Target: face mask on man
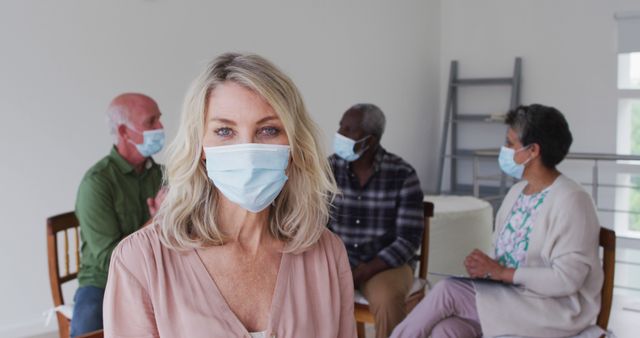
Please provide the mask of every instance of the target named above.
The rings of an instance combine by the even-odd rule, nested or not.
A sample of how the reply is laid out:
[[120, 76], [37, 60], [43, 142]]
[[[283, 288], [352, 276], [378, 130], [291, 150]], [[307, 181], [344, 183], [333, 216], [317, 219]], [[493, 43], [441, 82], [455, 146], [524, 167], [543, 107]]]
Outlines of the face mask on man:
[[361, 149], [356, 153], [354, 149], [355, 149], [355, 145], [364, 141], [371, 136], [367, 136], [357, 141], [344, 136], [339, 133], [336, 133], [334, 139], [333, 145], [335, 154], [341, 158], [349, 162], [355, 161], [361, 157], [364, 152], [369, 148], [367, 146]]
[[136, 129], [128, 128], [134, 131], [143, 135], [143, 143], [139, 144], [135, 143], [129, 139], [130, 143], [134, 144], [139, 153], [144, 157], [148, 157], [153, 155], [159, 152], [163, 148], [165, 141], [165, 134], [163, 129], [149, 130], [144, 131], [141, 133], [135, 130]]
[[516, 163], [514, 159], [515, 154], [523, 150], [528, 148], [529, 146], [522, 147], [516, 151], [516, 150], [503, 146], [502, 145], [500, 152], [498, 160], [500, 168], [506, 174], [514, 178], [518, 179], [522, 179], [523, 173], [526, 165], [532, 158], [527, 159], [524, 163], [520, 164]]
[[288, 178], [285, 173], [288, 164], [290, 149], [289, 145], [255, 144], [240, 144], [224, 146], [205, 147], [206, 163], [207, 174], [218, 190], [229, 200], [254, 213], [261, 211], [274, 201], [281, 191]]

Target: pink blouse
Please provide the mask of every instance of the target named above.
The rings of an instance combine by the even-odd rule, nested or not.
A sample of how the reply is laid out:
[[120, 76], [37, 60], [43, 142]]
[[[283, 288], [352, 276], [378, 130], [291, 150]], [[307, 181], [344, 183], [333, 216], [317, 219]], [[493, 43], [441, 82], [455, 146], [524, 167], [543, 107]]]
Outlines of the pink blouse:
[[[177, 251], [165, 247], [160, 241], [158, 226], [149, 226], [129, 236], [121, 242], [112, 254], [103, 307], [105, 337], [133, 337], [137, 338], [154, 337], [179, 338], [250, 337], [249, 333], [227, 304], [195, 250]], [[327, 230], [316, 244], [302, 254], [283, 254], [277, 277], [267, 328], [267, 337], [290, 338], [310, 337], [327, 338], [356, 337], [354, 315], [353, 286], [351, 271], [344, 246], [338, 237]]]

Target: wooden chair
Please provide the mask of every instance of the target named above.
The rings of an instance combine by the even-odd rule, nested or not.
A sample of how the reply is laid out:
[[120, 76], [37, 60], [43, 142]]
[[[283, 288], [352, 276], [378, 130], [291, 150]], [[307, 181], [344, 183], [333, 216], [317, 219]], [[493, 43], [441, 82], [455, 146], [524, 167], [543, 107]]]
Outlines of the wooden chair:
[[616, 236], [614, 231], [606, 228], [602, 227], [600, 231], [599, 240], [599, 244], [603, 249], [603, 258], [602, 262], [604, 273], [604, 282], [601, 291], [601, 307], [600, 312], [597, 318], [597, 325], [603, 329], [607, 330], [612, 304], [614, 281], [615, 255], [616, 245]]
[[[59, 334], [61, 338], [66, 338], [70, 336], [70, 324], [73, 307], [72, 305], [65, 303], [62, 291], [62, 285], [76, 279], [80, 263], [80, 245], [79, 223], [74, 212], [68, 212], [48, 218], [46, 226], [47, 230], [47, 249], [48, 261], [50, 284], [54, 306], [56, 310], [55, 314], [58, 322]], [[61, 269], [59, 261], [59, 254], [58, 239], [61, 235], [63, 239], [64, 247], [62, 253], [64, 260], [64, 264]], [[87, 338], [98, 338], [103, 337], [102, 330], [80, 336]], [[74, 256], [74, 269], [70, 268], [71, 262], [70, 255]], [[70, 248], [70, 236], [73, 241], [73, 247]]]
[[104, 334], [103, 330], [98, 330], [96, 331], [95, 331], [78, 336], [75, 338], [104, 338]]
[[[428, 262], [429, 244], [430, 220], [433, 215], [434, 205], [430, 202], [423, 202], [424, 212], [424, 230], [420, 252], [419, 276], [415, 278], [411, 291], [405, 302], [407, 313], [411, 311], [425, 296], [425, 287], [427, 283]], [[365, 338], [365, 323], [374, 323], [375, 319], [369, 308], [368, 302], [360, 295], [356, 295], [356, 301], [354, 307], [354, 312], [357, 325], [357, 332], [358, 338]], [[355, 294], [359, 294], [358, 290]]]

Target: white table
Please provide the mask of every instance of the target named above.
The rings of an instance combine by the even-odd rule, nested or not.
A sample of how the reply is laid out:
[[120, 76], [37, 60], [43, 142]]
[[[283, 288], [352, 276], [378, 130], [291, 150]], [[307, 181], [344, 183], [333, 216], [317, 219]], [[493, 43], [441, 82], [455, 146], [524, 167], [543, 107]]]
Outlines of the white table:
[[[467, 274], [462, 261], [475, 248], [488, 252], [491, 248], [493, 215], [492, 208], [488, 202], [471, 196], [425, 196], [424, 200], [434, 203], [434, 215], [431, 221], [429, 255], [429, 271], [434, 272], [452, 274]], [[431, 275], [427, 277], [432, 285], [444, 277]]]

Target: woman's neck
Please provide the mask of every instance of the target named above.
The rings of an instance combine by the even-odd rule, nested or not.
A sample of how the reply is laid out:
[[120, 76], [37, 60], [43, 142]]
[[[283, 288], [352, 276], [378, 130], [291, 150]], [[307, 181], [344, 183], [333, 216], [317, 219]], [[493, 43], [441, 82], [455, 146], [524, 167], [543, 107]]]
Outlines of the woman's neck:
[[538, 167], [531, 167], [529, 171], [524, 178], [528, 183], [523, 192], [528, 195], [541, 192], [552, 184], [561, 174], [556, 168], [550, 169], [541, 165], [536, 166]]
[[225, 198], [223, 195], [220, 195], [217, 205], [218, 210], [217, 219], [218, 226], [225, 237], [225, 245], [229, 245], [234, 246], [248, 254], [257, 254], [259, 247], [272, 244], [274, 240], [270, 234], [269, 229], [269, 207], [257, 213], [250, 212]]

